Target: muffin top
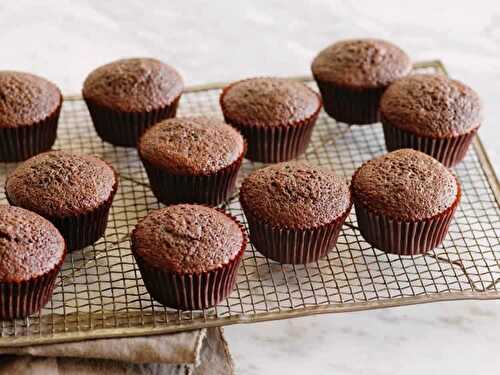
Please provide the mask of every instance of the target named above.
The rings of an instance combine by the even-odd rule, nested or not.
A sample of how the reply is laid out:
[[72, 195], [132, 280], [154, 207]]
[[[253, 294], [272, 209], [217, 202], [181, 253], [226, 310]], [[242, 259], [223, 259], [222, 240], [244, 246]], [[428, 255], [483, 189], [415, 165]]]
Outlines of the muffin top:
[[246, 240], [241, 228], [236, 221], [218, 210], [204, 206], [188, 204], [171, 205], [151, 212], [137, 224], [132, 234], [133, 251], [135, 255], [154, 266], [178, 273], [199, 273], [213, 270], [228, 263], [244, 250]]
[[252, 78], [233, 83], [225, 88], [220, 98], [221, 107], [227, 122], [245, 126], [257, 126], [276, 127], [296, 124], [309, 119], [319, 112], [321, 105], [321, 100], [318, 94], [301, 82], [285, 79], [268, 77], [270, 78]]
[[385, 87], [397, 79], [407, 75], [411, 71], [412, 65], [408, 55], [398, 47], [386, 41], [374, 39], [356, 39], [337, 42], [321, 51], [315, 58], [311, 67], [314, 77], [318, 80], [329, 82], [337, 85], [354, 89], [376, 88]]
[[208, 174], [228, 166], [242, 156], [245, 147], [243, 139], [239, 132], [220, 120], [208, 117], [185, 117], [165, 120], [148, 129], [139, 141], [139, 152], [142, 158], [160, 168], [176, 174], [192, 174], [199, 175]]
[[442, 75], [432, 74], [419, 74], [406, 77], [391, 84], [382, 97], [380, 107], [382, 118], [389, 122], [392, 126], [423, 136], [438, 137], [450, 137], [464, 134], [473, 129], [479, 127], [481, 120], [481, 104], [478, 95], [469, 87], [455, 80], [450, 79]]
[[457, 180], [450, 171], [435, 159], [421, 152], [410, 149], [400, 149], [364, 163], [355, 173], [351, 185], [354, 199], [376, 214], [381, 214], [398, 220], [413, 221], [428, 219], [443, 212], [453, 205], [459, 194], [459, 188]]
[[30, 211], [16, 207], [0, 205], [0, 282], [19, 282], [37, 277], [50, 271], [65, 257], [65, 241], [54, 225], [42, 217]]
[[273, 225], [282, 226], [290, 228], [308, 228], [330, 223], [345, 213], [351, 207], [351, 194], [346, 180], [325, 169], [298, 162], [287, 162], [277, 164], [255, 171], [244, 180], [240, 192], [240, 199], [245, 209], [257, 217]]
[[182, 78], [175, 69], [155, 59], [149, 58], [131, 58], [118, 60], [100, 67], [91, 72], [84, 82], [83, 95], [86, 100], [90, 100], [100, 105], [116, 110], [126, 112], [141, 112], [150, 111], [170, 104], [181, 95], [184, 87]]
[[10, 128], [22, 126], [28, 126], [45, 119], [55, 112], [62, 102], [62, 97], [58, 87], [46, 80], [38, 76], [27, 73], [11, 71], [0, 71], [0, 128]]
[[89, 211], [98, 208], [103, 202], [107, 201], [116, 190], [117, 180], [114, 170], [105, 161], [93, 156], [72, 154], [62, 151], [52, 151], [37, 155], [20, 164], [7, 178], [6, 185], [6, 194], [10, 202], [14, 205], [23, 207], [44, 216], [55, 217], [63, 217]]

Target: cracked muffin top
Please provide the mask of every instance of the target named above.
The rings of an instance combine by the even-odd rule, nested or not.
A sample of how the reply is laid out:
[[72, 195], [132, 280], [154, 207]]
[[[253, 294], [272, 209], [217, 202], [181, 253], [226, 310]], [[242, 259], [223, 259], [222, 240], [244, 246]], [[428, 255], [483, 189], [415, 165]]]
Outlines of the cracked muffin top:
[[348, 184], [344, 178], [337, 176], [331, 171], [299, 162], [284, 162], [255, 171], [244, 180], [240, 192], [240, 200], [246, 211], [270, 224], [292, 228], [307, 228], [314, 227], [329, 223], [343, 215], [351, 207], [351, 197]]
[[411, 71], [412, 65], [408, 55], [398, 47], [391, 43], [382, 40], [372, 39], [355, 39], [336, 42], [323, 50], [314, 58], [311, 68], [316, 80], [329, 82], [339, 86], [355, 89], [375, 88], [386, 87], [395, 80], [407, 75]]
[[112, 167], [104, 161], [94, 156], [73, 154], [62, 151], [53, 151], [43, 153], [29, 159], [21, 164], [8, 175], [5, 189], [8, 200], [14, 205], [23, 207], [46, 217], [64, 217], [90, 211], [99, 207], [115, 193], [117, 186], [117, 177]]
[[450, 79], [442, 75], [434, 74], [419, 74], [406, 77], [395, 82], [388, 88], [382, 97], [380, 107], [382, 119], [393, 126], [422, 136], [437, 137], [449, 137], [461, 135], [479, 127], [481, 122], [481, 105], [479, 97], [471, 88], [458, 81]]
[[32, 125], [47, 118], [55, 112], [59, 107], [62, 101], [62, 97], [58, 88], [52, 83], [42, 78], [32, 74], [13, 71], [0, 71], [0, 128], [8, 128]]
[[376, 214], [381, 214], [395, 219], [407, 221], [415, 221], [427, 219], [444, 212], [454, 204], [460, 196], [460, 188], [455, 177], [446, 167], [430, 156], [412, 149], [400, 149], [364, 163], [354, 174], [351, 185], [354, 200]]
[[160, 168], [176, 174], [191, 174], [200, 175], [212, 173], [220, 170], [230, 165], [241, 157], [245, 149], [244, 139], [239, 132], [224, 122], [212, 117], [199, 117], [184, 117], [165, 120], [148, 129], [139, 141], [138, 150], [142, 159]]
[[178, 72], [170, 66], [152, 58], [131, 58], [120, 60], [101, 66], [90, 73], [85, 81], [82, 93], [85, 99], [115, 110], [126, 112], [146, 112], [169, 105], [181, 95], [184, 88], [183, 80]]
[[321, 100], [318, 94], [301, 82], [281, 78], [264, 77], [260, 78], [253, 78], [235, 82], [226, 87], [220, 97], [220, 103], [226, 122], [244, 126], [276, 127], [280, 126], [296, 125], [311, 118], [317, 114], [321, 107]]
[[246, 239], [241, 227], [235, 220], [218, 210], [204, 206], [191, 204], [181, 204], [166, 207], [151, 212], [137, 224], [132, 234], [132, 248], [135, 256], [139, 257], [153, 266], [179, 273], [199, 273], [213, 270], [232, 261], [244, 251]]

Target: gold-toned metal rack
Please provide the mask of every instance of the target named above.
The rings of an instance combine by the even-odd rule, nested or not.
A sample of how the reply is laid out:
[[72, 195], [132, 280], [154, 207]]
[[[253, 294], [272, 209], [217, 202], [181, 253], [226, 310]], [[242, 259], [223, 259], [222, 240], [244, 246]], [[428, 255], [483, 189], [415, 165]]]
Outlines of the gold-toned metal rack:
[[[499, 186], [492, 167], [478, 138], [465, 159], [455, 170], [463, 186], [463, 198], [444, 244], [426, 255], [411, 258], [389, 255], [373, 248], [364, 241], [357, 228], [356, 217], [352, 212], [341, 233], [336, 247], [327, 258], [306, 266], [281, 265], [268, 260], [249, 245], [239, 272], [236, 288], [229, 298], [214, 308], [206, 311], [182, 312], [166, 308], [153, 301], [145, 289], [130, 251], [128, 234], [139, 219], [160, 206], [149, 189], [147, 178], [134, 149], [115, 147], [100, 140], [94, 132], [85, 104], [79, 97], [67, 97], [63, 107], [57, 141], [55, 148], [98, 155], [112, 163], [120, 173], [120, 187], [114, 201], [106, 235], [93, 246], [69, 255], [58, 280], [52, 300], [40, 313], [23, 320], [0, 322], [0, 346], [17, 346], [111, 337], [157, 334], [206, 327], [295, 317], [316, 314], [354, 311], [459, 299], [500, 299], [500, 231]], [[326, 166], [347, 177], [364, 161], [385, 152], [381, 125], [350, 127], [336, 122], [321, 112], [309, 149], [302, 158], [313, 164]], [[218, 101], [221, 84], [193, 88], [186, 91], [181, 100], [179, 115], [198, 114], [221, 116]], [[223, 206], [245, 223], [236, 195]], [[415, 71], [445, 71], [441, 63], [436, 61], [416, 65]], [[263, 164], [244, 161], [240, 179]], [[5, 176], [16, 164], [1, 164], [0, 169], [0, 190], [3, 188]], [[298, 78], [314, 86], [309, 77]], [[5, 203], [3, 189], [0, 195], [0, 202]]]

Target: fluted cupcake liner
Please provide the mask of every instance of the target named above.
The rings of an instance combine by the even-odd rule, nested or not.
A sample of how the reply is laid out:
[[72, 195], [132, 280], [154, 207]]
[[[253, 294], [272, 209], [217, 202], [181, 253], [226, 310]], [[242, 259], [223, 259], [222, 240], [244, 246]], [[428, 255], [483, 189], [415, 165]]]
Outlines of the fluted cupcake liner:
[[[47, 220], [51, 221], [61, 234], [65, 240], [68, 251], [78, 250], [94, 243], [104, 235], [107, 225], [109, 213], [112, 203], [118, 187], [118, 176], [116, 176], [116, 182], [108, 200], [104, 202], [94, 210], [77, 215], [61, 217], [43, 215]], [[11, 205], [16, 205], [11, 201], [7, 195], [7, 199]]]
[[84, 98], [86, 103], [95, 129], [100, 138], [105, 141], [118, 146], [135, 147], [140, 137], [145, 131], [148, 128], [164, 119], [175, 117], [179, 101], [181, 96], [180, 95], [169, 104], [160, 108], [145, 112], [123, 112], [114, 110], [96, 103], [91, 100]]
[[64, 238], [70, 251], [77, 250], [93, 244], [104, 235], [107, 225], [109, 213], [111, 205], [111, 201], [103, 204], [98, 208], [90, 212], [76, 216], [57, 218], [48, 218], [58, 229]]
[[61, 260], [53, 269], [46, 273], [30, 280], [19, 282], [0, 282], [0, 320], [23, 318], [37, 312], [43, 308], [51, 298], [57, 277], [65, 258], [66, 250]]
[[181, 310], [200, 310], [209, 308], [214, 306], [229, 296], [236, 284], [237, 273], [245, 250], [247, 245], [247, 240], [244, 229], [236, 219], [222, 210], [218, 210], [237, 222], [243, 234], [243, 242], [241, 248], [234, 258], [214, 270], [198, 273], [188, 273], [182, 274], [165, 270], [149, 263], [137, 254], [132, 243], [132, 252], [139, 268], [145, 287], [153, 299], [162, 304], [169, 307]]
[[154, 194], [159, 201], [165, 204], [186, 203], [200, 203], [215, 206], [221, 203], [230, 197], [235, 188], [237, 176], [245, 153], [245, 148], [238, 159], [226, 167], [211, 174], [201, 175], [183, 175], [173, 174], [158, 167], [140, 157], [147, 173], [151, 188]]
[[338, 86], [328, 82], [322, 81], [315, 79], [322, 96], [324, 108], [327, 114], [339, 122], [360, 125], [376, 123], [380, 121], [379, 108], [380, 99], [386, 88], [377, 88], [358, 90], [354, 90]]
[[298, 125], [289, 126], [271, 127], [247, 126], [237, 124], [226, 118], [226, 122], [230, 123], [233, 127], [239, 130], [248, 144], [248, 150], [245, 157], [250, 160], [267, 163], [275, 163], [293, 159], [304, 153], [309, 145], [312, 133], [317, 117], [317, 115], [307, 121]]
[[425, 153], [435, 158], [447, 167], [451, 167], [463, 160], [472, 141], [477, 132], [477, 128], [470, 131], [464, 134], [453, 137], [443, 138], [436, 138], [420, 136], [398, 128], [392, 125], [384, 118], [382, 118], [383, 127], [386, 147], [388, 151], [391, 151], [403, 148], [411, 148]]
[[450, 207], [443, 212], [428, 219], [416, 221], [403, 221], [389, 218], [389, 217], [371, 212], [368, 208], [354, 198], [354, 203], [359, 229], [364, 239], [370, 244], [376, 248], [385, 252], [405, 256], [411, 256], [423, 254], [433, 249], [441, 244], [448, 232], [449, 226], [460, 200], [461, 193], [459, 188], [456, 200]]
[[226, 122], [238, 130], [246, 140], [248, 148], [245, 157], [250, 160], [259, 162], [270, 163], [274, 163], [281, 162], [293, 159], [304, 153], [309, 145], [313, 129], [322, 107], [320, 95], [316, 93], [320, 103], [316, 111], [309, 117], [303, 120], [277, 126], [260, 126], [249, 124], [243, 124], [236, 121], [229, 116], [224, 108], [223, 99], [226, 93], [233, 85], [228, 85], [221, 94], [219, 102]]
[[254, 216], [246, 206], [242, 200], [241, 203], [248, 223], [249, 233], [251, 242], [258, 251], [266, 257], [283, 264], [305, 264], [314, 262], [326, 256], [331, 249], [335, 246], [341, 229], [351, 210], [351, 206], [347, 209], [345, 213], [332, 222], [316, 227], [305, 229], [299, 229], [289, 228], [272, 225]]
[[0, 128], [0, 162], [12, 162], [25, 160], [44, 151], [50, 150], [54, 143], [57, 135], [57, 131], [58, 121], [62, 105], [62, 101], [54, 112], [46, 118], [34, 124], [25, 126], [21, 126], [10, 128]]

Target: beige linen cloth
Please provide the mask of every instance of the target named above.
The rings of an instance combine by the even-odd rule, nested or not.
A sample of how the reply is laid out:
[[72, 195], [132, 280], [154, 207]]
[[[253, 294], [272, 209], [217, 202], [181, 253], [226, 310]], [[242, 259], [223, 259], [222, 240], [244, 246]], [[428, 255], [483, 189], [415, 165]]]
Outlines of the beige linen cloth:
[[233, 365], [223, 333], [221, 328], [212, 328], [166, 335], [143, 337], [102, 339], [79, 342], [43, 345], [17, 348], [0, 348], [0, 374], [27, 375], [37, 374], [50, 375], [190, 375], [219, 375], [234, 374]]

